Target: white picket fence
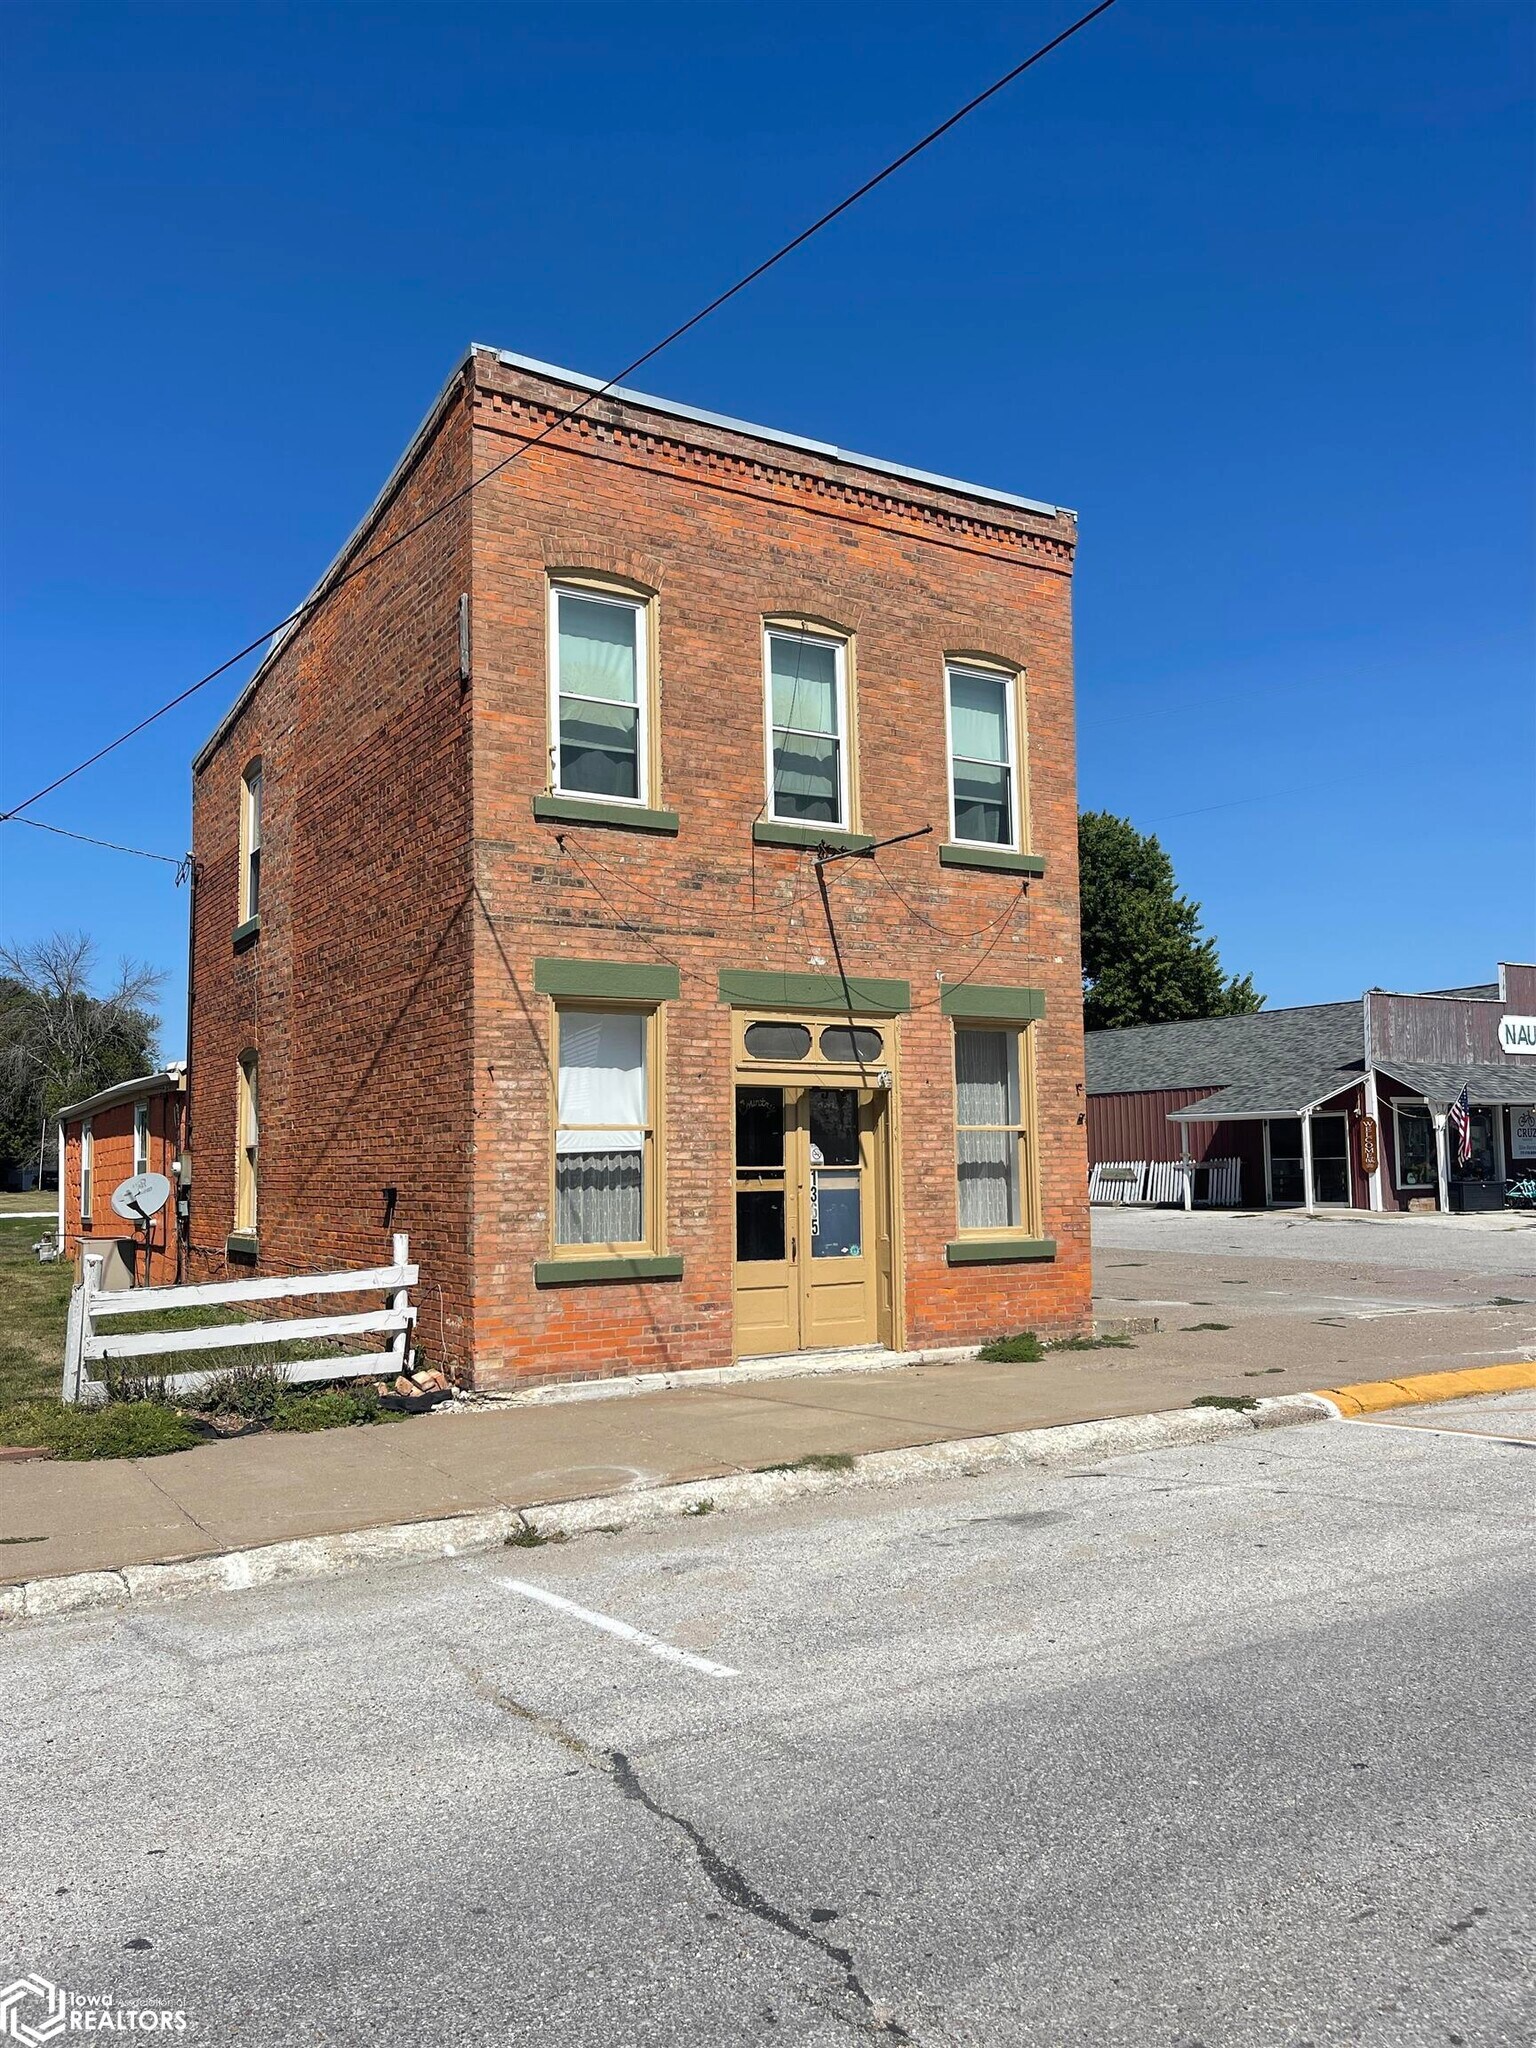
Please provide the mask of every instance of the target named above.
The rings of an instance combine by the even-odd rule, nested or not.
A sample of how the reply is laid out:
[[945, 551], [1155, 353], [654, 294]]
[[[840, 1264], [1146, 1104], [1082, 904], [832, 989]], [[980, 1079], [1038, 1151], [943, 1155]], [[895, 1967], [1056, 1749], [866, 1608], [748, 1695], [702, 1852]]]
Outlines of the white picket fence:
[[[355, 1272], [264, 1277], [249, 1280], [106, 1292], [100, 1287], [103, 1259], [95, 1253], [84, 1258], [82, 1282], [70, 1296], [61, 1398], [68, 1403], [99, 1404], [109, 1397], [106, 1382], [91, 1375], [92, 1365], [119, 1364], [139, 1358], [375, 1334], [388, 1338], [385, 1348], [363, 1354], [345, 1353], [280, 1366], [290, 1383], [312, 1382], [408, 1371], [412, 1360], [411, 1336], [417, 1315], [408, 1294], [419, 1278], [419, 1268], [409, 1262], [408, 1235], [393, 1236], [393, 1264]], [[273, 1320], [262, 1318], [188, 1329], [102, 1334], [97, 1325], [116, 1317], [203, 1306], [240, 1306], [306, 1296], [327, 1296], [380, 1291], [388, 1295], [387, 1307], [361, 1312]], [[171, 1397], [189, 1396], [220, 1376], [215, 1367], [165, 1376], [164, 1385]]]
[[[1090, 1203], [1097, 1205], [1175, 1205], [1184, 1202], [1185, 1167], [1180, 1161], [1124, 1161], [1095, 1164], [1090, 1171]], [[1235, 1158], [1221, 1158], [1193, 1165], [1194, 1199], [1199, 1206], [1237, 1206], [1240, 1198], [1241, 1162]]]

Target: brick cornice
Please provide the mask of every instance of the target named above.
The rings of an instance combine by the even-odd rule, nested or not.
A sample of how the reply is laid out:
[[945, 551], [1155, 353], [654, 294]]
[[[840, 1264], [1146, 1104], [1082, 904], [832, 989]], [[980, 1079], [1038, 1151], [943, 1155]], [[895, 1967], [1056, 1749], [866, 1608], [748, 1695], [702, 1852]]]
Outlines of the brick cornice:
[[[1065, 515], [1030, 514], [915, 483], [908, 485], [807, 451], [803, 453], [722, 429], [643, 414], [622, 402], [604, 397], [539, 444], [549, 452], [593, 456], [655, 473], [736, 490], [766, 501], [791, 505], [925, 538], [960, 544], [1070, 576], [1075, 549], [1076, 523]], [[562, 420], [562, 407], [502, 383], [518, 375], [477, 356], [476, 423], [479, 428], [529, 441]]]

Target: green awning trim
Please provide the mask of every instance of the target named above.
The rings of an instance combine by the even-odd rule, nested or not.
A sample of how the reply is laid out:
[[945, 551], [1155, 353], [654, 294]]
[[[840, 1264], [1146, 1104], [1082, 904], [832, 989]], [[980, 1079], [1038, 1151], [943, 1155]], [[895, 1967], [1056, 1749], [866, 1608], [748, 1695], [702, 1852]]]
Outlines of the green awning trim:
[[989, 985], [966, 982], [944, 990], [941, 997], [942, 1014], [961, 1020], [1026, 1023], [1039, 1020], [1045, 1016], [1045, 990], [1036, 987]]
[[783, 1008], [861, 1014], [891, 1014], [911, 1009], [910, 984], [904, 980], [859, 977], [845, 981], [838, 975], [740, 970], [720, 970], [718, 974], [718, 999], [735, 1007]]
[[679, 968], [662, 963], [648, 964], [597, 961], [559, 957], [541, 957], [534, 961], [534, 988], [540, 993], [558, 998], [587, 998], [652, 1002], [678, 999], [680, 992]]

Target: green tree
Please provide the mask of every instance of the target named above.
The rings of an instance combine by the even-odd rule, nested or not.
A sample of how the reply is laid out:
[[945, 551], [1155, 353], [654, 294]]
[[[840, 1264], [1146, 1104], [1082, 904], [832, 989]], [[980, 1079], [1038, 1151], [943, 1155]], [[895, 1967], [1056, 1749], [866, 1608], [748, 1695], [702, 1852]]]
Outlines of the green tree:
[[1251, 976], [1227, 976], [1218, 960], [1215, 939], [1202, 935], [1198, 904], [1179, 894], [1171, 861], [1155, 836], [1141, 833], [1127, 820], [1106, 812], [1085, 812], [1079, 818], [1079, 840], [1085, 1025], [1093, 1029], [1252, 1013], [1266, 1000], [1254, 988]]
[[154, 1071], [159, 1020], [154, 1001], [163, 975], [144, 965], [123, 961], [111, 986], [102, 994], [93, 993], [96, 960], [94, 944], [83, 934], [58, 933], [27, 946], [0, 947], [0, 1167], [37, 1166], [52, 1160], [52, 1120], [58, 1109], [104, 1088]]

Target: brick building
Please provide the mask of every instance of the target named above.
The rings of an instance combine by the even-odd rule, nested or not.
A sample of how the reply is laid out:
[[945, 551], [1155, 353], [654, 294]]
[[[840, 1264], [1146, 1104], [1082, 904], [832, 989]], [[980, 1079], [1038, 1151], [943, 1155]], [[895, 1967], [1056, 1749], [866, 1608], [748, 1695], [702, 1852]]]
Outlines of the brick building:
[[175, 1063], [163, 1071], [115, 1085], [58, 1112], [59, 1145], [58, 1242], [65, 1256], [76, 1261], [87, 1250], [103, 1254], [106, 1285], [173, 1284], [178, 1277], [178, 1240], [174, 1198], [153, 1217], [148, 1234], [149, 1275], [140, 1270], [146, 1239], [142, 1232], [114, 1212], [110, 1202], [115, 1189], [135, 1174], [156, 1173], [175, 1182], [181, 1143], [186, 1068]]
[[1076, 522], [1069, 512], [629, 392], [611, 392], [531, 446], [596, 386], [573, 373], [479, 348], [457, 370], [297, 627], [275, 646], [194, 763], [190, 1254], [201, 1271], [377, 1263], [400, 1228], [423, 1266], [420, 1348], [502, 1386], [833, 1348], [959, 1345], [1017, 1326], [1077, 1332], [1089, 1319], [1070, 600]]

